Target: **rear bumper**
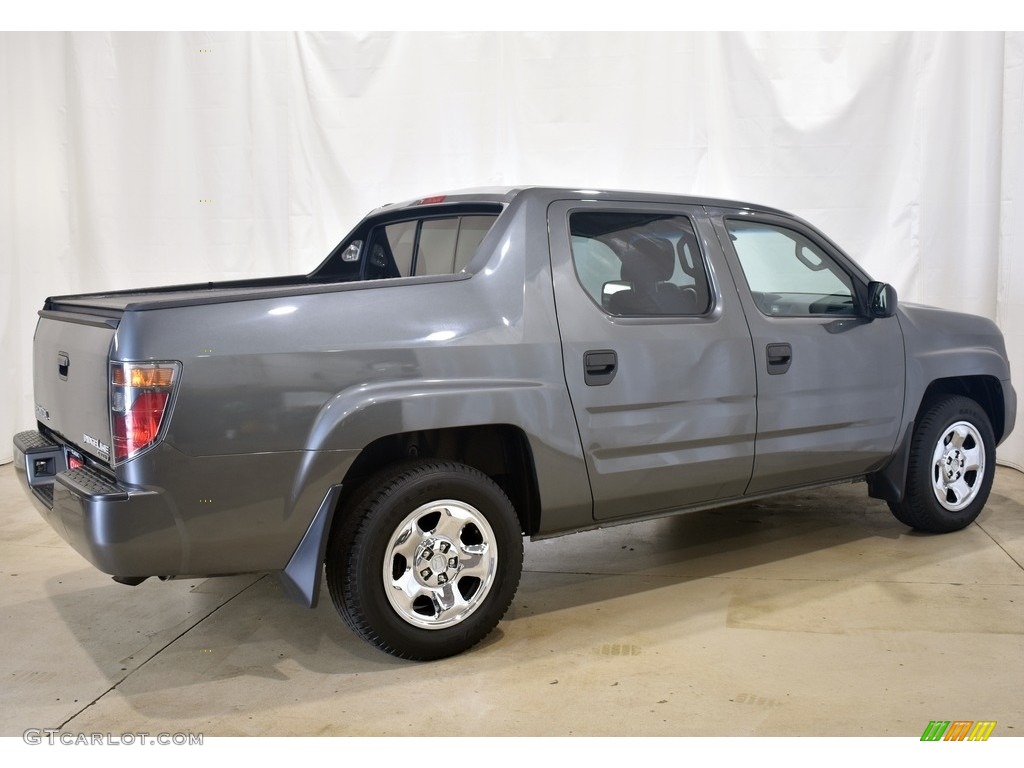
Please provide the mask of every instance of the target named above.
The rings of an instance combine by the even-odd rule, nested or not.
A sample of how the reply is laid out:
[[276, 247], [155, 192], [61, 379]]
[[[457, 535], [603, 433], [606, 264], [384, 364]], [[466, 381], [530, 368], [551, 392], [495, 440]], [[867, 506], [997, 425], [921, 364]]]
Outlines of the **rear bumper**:
[[50, 526], [82, 556], [101, 571], [120, 578], [133, 578], [157, 575], [177, 575], [183, 571], [185, 546], [171, 504], [162, 492], [123, 486], [113, 479], [92, 468], [68, 469], [64, 448], [38, 432], [26, 431], [14, 436], [14, 461], [19, 480], [40, 513]]

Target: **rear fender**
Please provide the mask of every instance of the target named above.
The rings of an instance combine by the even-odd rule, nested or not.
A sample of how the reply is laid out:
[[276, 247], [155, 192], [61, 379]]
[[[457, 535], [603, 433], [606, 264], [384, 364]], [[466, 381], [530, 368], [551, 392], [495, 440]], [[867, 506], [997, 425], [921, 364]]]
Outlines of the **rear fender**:
[[[321, 408], [305, 447], [306, 459], [296, 476], [293, 497], [297, 496], [308, 480], [321, 474], [325, 455], [350, 454], [382, 438], [405, 433], [494, 424], [512, 424], [525, 432], [535, 457], [538, 490], [543, 508], [551, 514], [548, 528], [567, 528], [591, 523], [592, 498], [571, 406], [565, 390], [536, 380], [416, 381], [369, 384], [339, 393]], [[321, 570], [343, 486], [339, 484], [329, 487], [303, 537], [280, 576], [286, 592], [295, 600], [312, 608], [318, 602]], [[535, 436], [544, 434], [546, 442]]]

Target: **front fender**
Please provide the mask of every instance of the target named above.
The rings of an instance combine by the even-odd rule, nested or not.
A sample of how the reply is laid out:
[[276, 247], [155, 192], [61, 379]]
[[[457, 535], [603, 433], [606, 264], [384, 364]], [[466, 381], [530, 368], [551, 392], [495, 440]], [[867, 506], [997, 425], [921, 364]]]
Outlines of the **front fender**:
[[992, 321], [983, 317], [912, 304], [901, 304], [899, 314], [900, 324], [903, 331], [907, 353], [908, 395], [912, 391], [920, 397], [932, 381], [944, 378], [972, 376], [990, 376], [1000, 381], [1009, 381], [1010, 369], [1002, 333]]

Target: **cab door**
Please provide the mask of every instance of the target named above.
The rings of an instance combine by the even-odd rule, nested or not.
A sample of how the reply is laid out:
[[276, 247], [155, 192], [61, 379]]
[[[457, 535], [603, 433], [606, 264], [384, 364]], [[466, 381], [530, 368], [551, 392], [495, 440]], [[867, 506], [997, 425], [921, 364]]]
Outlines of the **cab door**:
[[756, 420], [756, 377], [750, 336], [717, 239], [701, 209], [695, 207], [608, 201], [557, 201], [548, 210], [552, 272], [565, 375], [585, 455], [594, 499], [594, 517], [599, 520], [661, 512], [742, 495], [752, 473]]
[[710, 212], [737, 285], [752, 335], [757, 381], [757, 437], [753, 476], [746, 493], [755, 494], [864, 475], [884, 465], [894, 449], [902, 419], [905, 379], [905, 357], [902, 334], [897, 317], [871, 318], [866, 311], [868, 277], [825, 238], [801, 222], [785, 217], [724, 210]]

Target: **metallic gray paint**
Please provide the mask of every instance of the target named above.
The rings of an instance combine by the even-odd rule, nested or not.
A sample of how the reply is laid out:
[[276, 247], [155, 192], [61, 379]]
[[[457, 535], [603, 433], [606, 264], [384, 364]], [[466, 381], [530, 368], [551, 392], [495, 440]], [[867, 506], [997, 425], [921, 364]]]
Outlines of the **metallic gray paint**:
[[[904, 405], [905, 355], [902, 335], [896, 318], [867, 318], [868, 280], [837, 247], [810, 227], [801, 227], [819, 247], [848, 272], [860, 294], [863, 313], [860, 317], [840, 316], [774, 317], [760, 312], [746, 286], [744, 275], [723, 220], [736, 212], [718, 209], [711, 214], [739, 294], [752, 341], [757, 382], [757, 438], [754, 468], [746, 494], [779, 491], [819, 481], [861, 476], [877, 470], [887, 462], [899, 437]], [[768, 346], [781, 343], [791, 347], [791, 363], [782, 375], [774, 375], [768, 363]], [[793, 217], [756, 213], [743, 217], [794, 229]]]
[[[716, 241], [706, 237], [711, 227], [700, 227], [705, 215], [700, 207], [613, 201], [591, 202], [567, 200], [554, 202], [549, 209], [550, 247], [565, 374], [586, 456], [597, 519], [616, 518], [660, 509], [675, 510], [685, 498], [687, 505], [741, 494], [750, 477], [756, 425], [756, 390], [750, 340], [733, 283], [718, 277], [726, 268]], [[697, 226], [716, 300], [707, 316], [674, 318], [610, 318], [580, 289], [569, 248], [568, 217], [573, 211], [609, 207], [617, 211], [648, 211], [688, 216]], [[584, 353], [606, 347], [617, 352], [617, 375], [607, 386], [587, 386], [584, 380]]]
[[[108, 446], [112, 445], [107, 394], [108, 367], [114, 331], [108, 327], [65, 322], [41, 317], [35, 333], [33, 351], [33, 374], [36, 405], [47, 411], [49, 417], [43, 425], [53, 429], [84, 452], [102, 461], [110, 461], [110, 452], [105, 454], [83, 438], [88, 435]], [[61, 356], [68, 360], [66, 377], [60, 374], [58, 363]]]
[[[902, 490], [906, 441], [925, 390], [938, 378], [980, 376], [999, 382], [1006, 435], [1015, 423], [1016, 402], [1000, 332], [987, 320], [903, 304], [892, 318], [767, 319], [753, 306], [721, 222], [722, 215], [764, 216], [808, 232], [845, 265], [865, 297], [870, 278], [819, 231], [781, 211], [726, 201], [636, 193], [534, 188], [455, 192], [444, 203], [496, 202], [506, 206], [463, 275], [337, 284], [194, 286], [49, 299], [37, 327], [35, 353], [37, 405], [51, 417], [39, 425], [48, 438], [14, 441], [19, 472], [46, 520], [93, 564], [114, 576], [203, 575], [279, 570], [291, 594], [306, 604], [316, 603], [322, 557], [343, 482], [365, 447], [386, 436], [447, 428], [510, 424], [527, 437], [542, 506], [537, 537], [761, 496], [778, 490], [868, 476], [876, 489]], [[714, 309], [703, 318], [608, 318], [584, 293], [573, 272], [564, 217], [571, 207], [670, 209], [693, 219], [715, 289]], [[183, 368], [163, 440], [148, 452], [116, 467], [82, 439], [85, 433], [109, 444], [108, 361], [176, 360]], [[47, 480], [32, 477], [32, 450], [64, 458], [45, 444], [59, 436], [87, 455], [91, 466], [116, 480], [121, 500], [97, 495], [59, 475], [49, 505]], [[583, 352], [595, 349], [617, 351], [618, 374], [606, 387], [583, 385]], [[765, 375], [768, 343], [790, 343], [793, 363], [783, 375]], [[58, 377], [58, 352], [71, 358], [66, 381]], [[377, 209], [390, 214], [416, 201]]]
[[[1006, 384], [1010, 382], [1010, 370], [1002, 334], [994, 322], [982, 317], [903, 302], [897, 313], [908, 351], [907, 374], [907, 402], [916, 406], [928, 385], [937, 379], [970, 376], [988, 376]], [[1012, 430], [1015, 413], [1015, 396], [1008, 406], [1006, 435]]]

